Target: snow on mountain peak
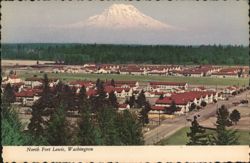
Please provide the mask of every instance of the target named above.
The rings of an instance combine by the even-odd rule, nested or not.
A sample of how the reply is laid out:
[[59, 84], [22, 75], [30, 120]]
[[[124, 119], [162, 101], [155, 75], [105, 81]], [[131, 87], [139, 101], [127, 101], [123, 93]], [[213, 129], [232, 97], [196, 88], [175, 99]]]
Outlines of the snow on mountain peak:
[[151, 17], [146, 15], [141, 12], [135, 7], [133, 5], [123, 4], [113, 4], [108, 8], [103, 11], [100, 15], [96, 15], [88, 18], [86, 21], [77, 23], [72, 26], [78, 27], [82, 26], [94, 28], [117, 29], [150, 29], [154, 30], [165, 29], [169, 29], [172, 27], [171, 26], [161, 22]]

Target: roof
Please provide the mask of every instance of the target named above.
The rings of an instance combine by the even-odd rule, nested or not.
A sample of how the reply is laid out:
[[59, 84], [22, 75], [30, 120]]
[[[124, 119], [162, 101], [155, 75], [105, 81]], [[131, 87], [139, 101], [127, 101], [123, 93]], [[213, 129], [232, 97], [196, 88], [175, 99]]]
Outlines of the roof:
[[151, 106], [151, 110], [156, 110], [160, 111], [165, 110], [165, 107], [161, 106]]
[[188, 91], [190, 92], [178, 93], [173, 93], [171, 97], [165, 97], [162, 99], [160, 99], [156, 100], [156, 104], [166, 104], [171, 105], [174, 101], [176, 105], [185, 105], [189, 102], [191, 102], [195, 100], [196, 99], [205, 98], [207, 96], [215, 95], [215, 92], [209, 91]]
[[118, 104], [118, 108], [127, 108], [128, 106], [128, 104]]
[[18, 97], [32, 97], [40, 95], [42, 92], [42, 90], [34, 89], [26, 89], [24, 90], [23, 90], [20, 92], [15, 93], [15, 96]]
[[89, 96], [93, 96], [97, 94], [97, 91], [94, 89], [89, 89], [87, 92], [88, 97]]

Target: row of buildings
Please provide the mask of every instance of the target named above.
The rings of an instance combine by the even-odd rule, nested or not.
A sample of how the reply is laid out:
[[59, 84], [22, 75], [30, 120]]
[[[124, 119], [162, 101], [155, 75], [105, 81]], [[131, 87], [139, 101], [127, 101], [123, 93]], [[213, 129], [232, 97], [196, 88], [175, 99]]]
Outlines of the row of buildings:
[[[178, 114], [182, 114], [189, 111], [190, 106], [194, 104], [199, 107], [203, 101], [208, 104], [223, 99], [223, 94], [231, 94], [241, 88], [235, 86], [225, 88], [224, 90], [219, 92], [213, 89], [207, 90], [202, 87], [193, 88], [189, 88], [188, 83], [182, 82], [149, 82], [142, 84], [136, 81], [104, 81], [104, 87], [105, 91], [109, 96], [109, 93], [114, 92], [120, 102], [119, 107], [120, 110], [128, 109], [131, 107], [124, 101], [134, 95], [136, 98], [143, 89], [146, 98], [151, 102], [152, 108], [151, 113], [167, 113], [169, 108], [174, 102], [178, 109]], [[27, 78], [23, 80], [19, 78], [16, 74], [12, 74], [7, 77], [3, 78], [2, 83], [2, 91], [4, 91], [4, 88], [8, 82], [15, 87], [16, 104], [24, 106], [30, 106], [37, 100], [41, 97], [42, 91], [43, 79], [38, 77], [33, 77]], [[89, 97], [97, 95], [96, 83], [92, 81], [82, 80], [76, 80], [67, 82], [70, 88], [75, 91], [76, 95], [79, 92], [82, 86], [85, 86], [87, 95]], [[49, 85], [52, 91], [54, 90], [56, 86], [60, 81], [59, 79], [49, 79]]]
[[168, 76], [179, 76], [202, 77], [206, 77], [227, 78], [237, 78], [241, 77], [244, 78], [249, 76], [249, 66], [236, 66], [232, 67], [226, 66], [219, 66], [211, 65], [195, 66], [173, 65], [156, 65], [134, 64], [95, 64], [73, 65], [68, 65], [46, 64], [38, 64], [36, 65], [15, 65], [10, 67], [6, 67], [6, 69], [10, 69], [37, 70], [46, 72], [61, 73], [83, 73], [106, 74], [112, 74], [135, 75], [145, 75]]
[[228, 78], [226, 77], [232, 78], [247, 77], [249, 72], [249, 68], [247, 67], [242, 66], [234, 67], [227, 67], [207, 65], [205, 66], [191, 66], [169, 65], [136, 65], [132, 64], [124, 65], [102, 64], [101, 65], [91, 64], [86, 64], [83, 66], [76, 66], [72, 67], [68, 66], [61, 66], [53, 68], [53, 72], [58, 73], [90, 73], [105, 74], [109, 74], [113, 73], [127, 75], [149, 75], [166, 76], [170, 75], [175, 76], [182, 76], [201, 77], [208, 76], [220, 78]]

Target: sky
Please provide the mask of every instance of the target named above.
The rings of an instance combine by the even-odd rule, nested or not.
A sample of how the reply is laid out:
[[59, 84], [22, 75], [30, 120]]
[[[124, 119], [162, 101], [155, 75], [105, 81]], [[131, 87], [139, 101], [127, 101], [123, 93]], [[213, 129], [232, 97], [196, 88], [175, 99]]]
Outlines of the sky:
[[[22, 2], [2, 2], [2, 18], [1, 22], [2, 28], [2, 43], [107, 43], [130, 44], [157, 44], [192, 45], [210, 44], [233, 45], [249, 45], [248, 7], [247, 0], [240, 1], [160, 1], [132, 1], [107, 1], [103, 2], [99, 1], [70, 1], [64, 2], [60, 1]], [[176, 30], [166, 31], [161, 31], [127, 30], [122, 31], [104, 30], [87, 30], [82, 28], [76, 29], [66, 28], [56, 28], [56, 26], [65, 26], [85, 21], [92, 16], [100, 14], [107, 8], [115, 3], [118, 4], [131, 4], [144, 14], [163, 23], [173, 26]]]

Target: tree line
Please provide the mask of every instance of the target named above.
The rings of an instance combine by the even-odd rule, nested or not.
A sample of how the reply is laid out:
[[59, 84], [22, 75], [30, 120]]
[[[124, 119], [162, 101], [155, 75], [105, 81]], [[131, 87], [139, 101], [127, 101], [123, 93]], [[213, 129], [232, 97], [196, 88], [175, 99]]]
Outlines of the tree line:
[[181, 64], [185, 65], [196, 64], [204, 64], [227, 65], [248, 65], [248, 54], [249, 48], [244, 46], [234, 46], [230, 45], [226, 46], [216, 45], [187, 46], [154, 45], [116, 45], [94, 44], [2, 44], [2, 59], [20, 59], [45, 60], [64, 61], [65, 64], [82, 64], [91, 62], [94, 63], [113, 63], [118, 64], [137, 63], [160, 64]]
[[[49, 81], [46, 73], [43, 80], [43, 91], [40, 98], [32, 105], [31, 119], [28, 125], [28, 130], [23, 131], [23, 127], [17, 114], [13, 109], [12, 104], [15, 100], [14, 91], [10, 84], [7, 85], [2, 96], [3, 101], [2, 110], [2, 144], [7, 145], [140, 145], [144, 144], [142, 130], [143, 124], [144, 126], [143, 118], [134, 113], [127, 110], [118, 113], [118, 104], [114, 92], [109, 93], [108, 98], [104, 89], [103, 82], [98, 79], [96, 83], [97, 87], [97, 95], [87, 98], [86, 89], [83, 85], [78, 94], [76, 94], [74, 89], [63, 83], [59, 82], [53, 91], [49, 86]], [[70, 115], [70, 113], [77, 113], [76, 117]]]

